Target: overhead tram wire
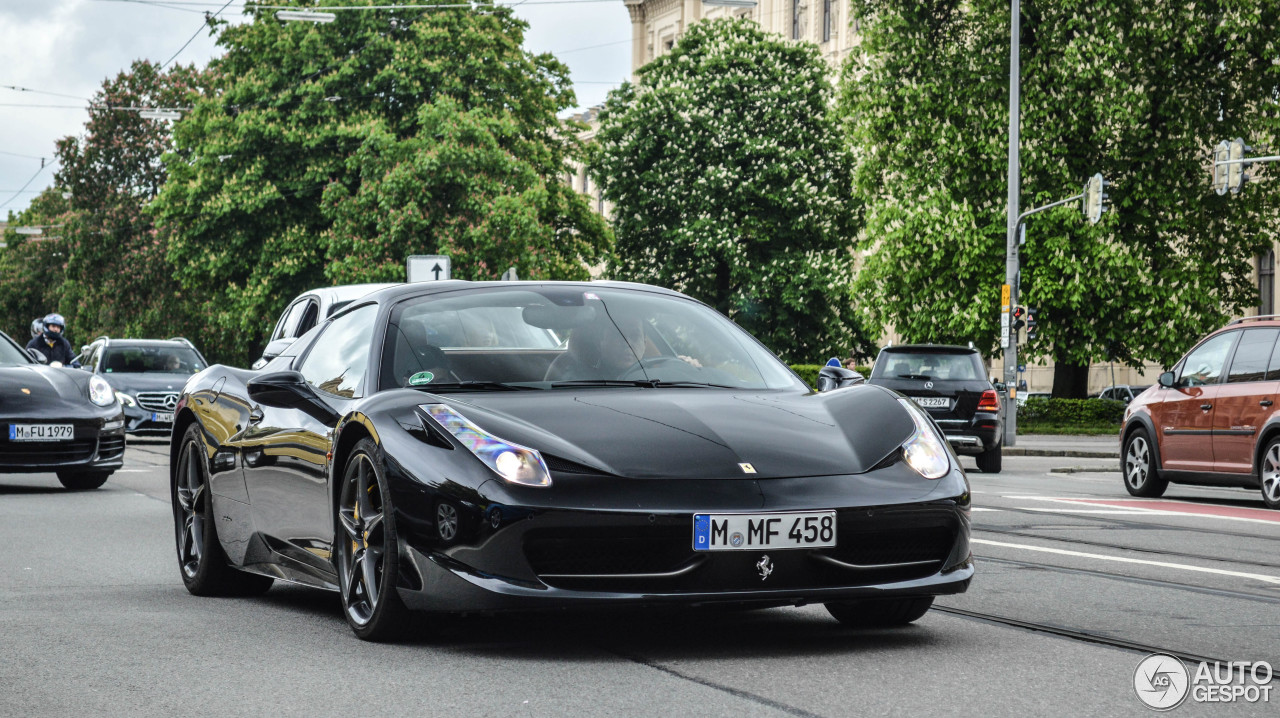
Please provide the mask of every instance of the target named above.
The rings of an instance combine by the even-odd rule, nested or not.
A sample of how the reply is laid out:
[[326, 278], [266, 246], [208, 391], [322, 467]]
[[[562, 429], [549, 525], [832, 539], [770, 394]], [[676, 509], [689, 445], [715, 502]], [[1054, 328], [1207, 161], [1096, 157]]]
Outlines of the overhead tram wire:
[[90, 98], [80, 96], [41, 90], [12, 85], [0, 85], [0, 89], [6, 89], [20, 92], [24, 92], [73, 99], [89, 101]]
[[17, 191], [0, 205], [0, 209], [2, 209], [14, 201], [21, 194], [47, 169], [57, 163], [56, 159], [45, 164]]
[[162, 71], [171, 63], [204, 31], [210, 26], [213, 20], [230, 6], [234, 0], [227, 0], [218, 11], [211, 14], [205, 12], [205, 20], [201, 27], [189, 38], [180, 49], [164, 63], [160, 66]]

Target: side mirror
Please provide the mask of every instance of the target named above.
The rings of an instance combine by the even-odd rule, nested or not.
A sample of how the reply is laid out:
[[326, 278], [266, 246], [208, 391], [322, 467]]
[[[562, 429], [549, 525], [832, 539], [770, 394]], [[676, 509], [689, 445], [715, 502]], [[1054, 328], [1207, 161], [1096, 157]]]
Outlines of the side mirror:
[[1159, 385], [1166, 388], [1174, 388], [1176, 383], [1174, 372], [1170, 371], [1166, 371], [1159, 375], [1158, 380]]
[[327, 425], [334, 425], [340, 416], [320, 398], [299, 372], [293, 371], [280, 371], [255, 377], [247, 382], [246, 387], [249, 398], [254, 401], [266, 406], [300, 410]]
[[29, 356], [38, 363], [43, 364], [48, 364], [48, 359], [45, 354], [36, 349], [27, 349]]
[[829, 365], [823, 367], [819, 372], [817, 380], [817, 391], [822, 392], [862, 383], [866, 380], [860, 373], [842, 367]]

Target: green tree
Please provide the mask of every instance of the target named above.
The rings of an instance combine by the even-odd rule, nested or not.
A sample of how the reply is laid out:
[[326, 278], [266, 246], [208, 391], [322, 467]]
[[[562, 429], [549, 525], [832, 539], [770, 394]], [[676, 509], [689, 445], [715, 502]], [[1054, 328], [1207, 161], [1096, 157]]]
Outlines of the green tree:
[[[1026, 208], [1076, 194], [1087, 177], [1099, 171], [1109, 180], [1112, 209], [1096, 227], [1082, 219], [1078, 206], [1068, 206], [1030, 219], [1023, 255], [1022, 301], [1039, 309], [1039, 335], [1028, 347], [1031, 356], [1052, 356], [1057, 363], [1054, 395], [1084, 395], [1088, 363], [1113, 357], [1136, 366], [1146, 360], [1171, 363], [1201, 334], [1258, 300], [1249, 278], [1250, 260], [1275, 238], [1278, 192], [1260, 186], [1239, 196], [1219, 197], [1210, 188], [1209, 150], [1222, 138], [1257, 137], [1274, 111], [1277, 1], [1206, 0], [1178, 5], [1127, 0], [1028, 0], [1022, 4], [1022, 207]], [[1009, 3], [999, 0], [853, 0], [852, 15], [862, 27], [861, 52], [850, 57], [842, 75], [840, 108], [858, 164], [854, 189], [868, 200], [866, 232], [875, 247], [858, 280], [876, 320], [894, 325], [908, 340], [973, 342], [987, 352], [997, 352], [999, 288], [1004, 279], [1007, 127]]]
[[144, 118], [139, 112], [114, 109], [124, 107], [183, 107], [200, 91], [200, 72], [191, 66], [176, 66], [166, 72], [150, 61], [140, 60], [114, 78], [106, 80], [93, 99], [84, 131], [79, 137], [66, 137], [56, 144], [60, 166], [55, 183], [69, 191], [68, 212], [61, 231], [66, 251], [66, 268], [58, 305], [79, 338], [99, 335], [157, 337], [196, 333], [191, 307], [166, 260], [167, 238], [158, 232], [144, 209], [167, 179], [160, 157], [171, 149], [171, 133], [167, 121]]
[[[32, 320], [54, 311], [66, 314], [69, 308], [62, 300], [61, 292], [66, 262], [66, 247], [61, 235], [68, 213], [68, 203], [63, 196], [63, 189], [55, 186], [47, 189], [35, 197], [24, 211], [9, 216], [9, 226], [2, 236], [5, 247], [0, 249], [0, 328], [24, 346], [30, 338], [29, 329]], [[40, 226], [44, 228], [42, 236], [37, 237], [17, 234], [17, 226]]]
[[691, 26], [673, 50], [638, 70], [638, 83], [611, 92], [602, 115], [590, 166], [606, 198], [614, 204], [616, 255], [609, 272], [621, 278], [665, 285], [690, 294], [723, 311], [789, 361], [813, 361], [848, 353], [870, 354], [870, 343], [859, 328], [850, 291], [859, 208], [850, 195], [852, 165], [830, 108], [833, 96], [828, 67], [812, 44], [789, 42], [745, 19], [708, 21]]
[[342, 12], [332, 24], [282, 23], [262, 12], [253, 21], [224, 29], [218, 41], [227, 53], [210, 64], [213, 89], [175, 129], [176, 150], [166, 161], [172, 177], [152, 207], [160, 225], [172, 233], [168, 256], [183, 287], [200, 295], [216, 354], [228, 362], [251, 359], [285, 302], [301, 291], [328, 283], [402, 278], [405, 255], [450, 252], [460, 278], [496, 278], [513, 263], [527, 276], [582, 276], [581, 261], [595, 261], [610, 239], [603, 223], [588, 214], [585, 201], [556, 181], [578, 149], [574, 139], [562, 132], [556, 113], [575, 104], [566, 67], [549, 55], [534, 56], [520, 49], [526, 25], [503, 8], [386, 11]]

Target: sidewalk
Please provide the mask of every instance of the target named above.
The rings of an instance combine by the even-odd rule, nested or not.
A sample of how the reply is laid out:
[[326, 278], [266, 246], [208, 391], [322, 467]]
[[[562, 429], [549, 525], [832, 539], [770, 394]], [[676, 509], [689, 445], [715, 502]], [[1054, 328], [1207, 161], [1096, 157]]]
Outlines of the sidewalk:
[[1093, 458], [1119, 458], [1118, 435], [1096, 436], [1068, 435], [1017, 435], [1015, 446], [1004, 446], [1002, 453], [1006, 456], [1055, 456]]

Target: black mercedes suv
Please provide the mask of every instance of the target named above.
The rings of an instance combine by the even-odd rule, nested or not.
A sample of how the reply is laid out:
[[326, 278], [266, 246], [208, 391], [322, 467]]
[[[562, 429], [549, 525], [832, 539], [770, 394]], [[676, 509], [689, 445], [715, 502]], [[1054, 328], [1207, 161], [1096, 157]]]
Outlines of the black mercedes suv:
[[111, 386], [124, 408], [127, 432], [136, 435], [167, 435], [171, 432], [174, 412], [179, 394], [188, 378], [209, 365], [188, 339], [177, 337], [166, 340], [132, 339], [113, 339], [104, 336], [83, 347], [79, 358], [83, 369], [102, 376]]
[[1001, 469], [1003, 424], [998, 393], [988, 379], [982, 360], [975, 349], [959, 346], [922, 344], [891, 346], [882, 349], [874, 364], [869, 383], [892, 389], [910, 398], [927, 411], [941, 429], [956, 453], [974, 456], [980, 471], [997, 474]]

